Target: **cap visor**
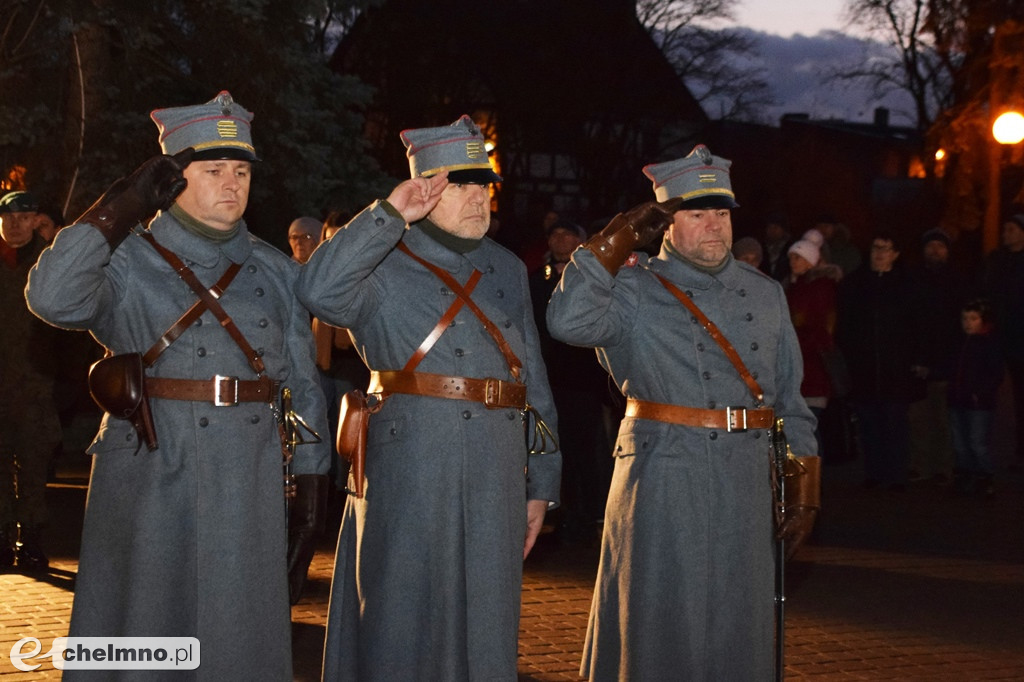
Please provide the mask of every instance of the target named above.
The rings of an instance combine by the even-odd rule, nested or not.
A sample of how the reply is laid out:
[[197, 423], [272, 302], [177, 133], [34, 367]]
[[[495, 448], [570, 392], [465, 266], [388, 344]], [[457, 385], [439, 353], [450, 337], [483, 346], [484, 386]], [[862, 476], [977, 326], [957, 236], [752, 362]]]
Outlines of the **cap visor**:
[[484, 185], [496, 182], [501, 182], [502, 178], [490, 169], [464, 169], [458, 170], [450, 171], [448, 175], [448, 182], [458, 184], [479, 184]]
[[195, 153], [192, 157], [192, 161], [213, 160], [241, 160], [253, 162], [259, 160], [253, 153], [243, 149], [235, 148], [215, 148], [211, 149], [205, 149]]
[[681, 202], [674, 210], [691, 210], [715, 208], [720, 208], [731, 209], [740, 206], [731, 197], [724, 195], [708, 195]]

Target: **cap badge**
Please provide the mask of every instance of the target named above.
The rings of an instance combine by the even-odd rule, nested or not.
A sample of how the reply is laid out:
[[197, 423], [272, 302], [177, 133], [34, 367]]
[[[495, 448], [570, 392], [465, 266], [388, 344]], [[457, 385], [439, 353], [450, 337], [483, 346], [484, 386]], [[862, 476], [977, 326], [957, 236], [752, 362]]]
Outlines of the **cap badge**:
[[238, 134], [238, 130], [237, 123], [232, 120], [221, 120], [217, 122], [217, 131], [220, 138], [237, 138]]

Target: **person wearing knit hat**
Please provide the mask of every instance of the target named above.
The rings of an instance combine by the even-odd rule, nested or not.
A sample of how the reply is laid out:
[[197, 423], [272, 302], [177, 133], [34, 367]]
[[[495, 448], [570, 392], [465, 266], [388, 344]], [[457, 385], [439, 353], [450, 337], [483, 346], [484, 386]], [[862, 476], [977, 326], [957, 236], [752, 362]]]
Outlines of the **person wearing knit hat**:
[[819, 230], [812, 228], [804, 232], [801, 239], [810, 242], [820, 249], [825, 243], [825, 238]]
[[[106, 347], [108, 356], [90, 370], [90, 392], [106, 413], [89, 453], [95, 455], [82, 534], [80, 562], [69, 636], [140, 637], [156, 633], [194, 636], [202, 643], [202, 675], [221, 679], [293, 679], [289, 607], [292, 570], [313, 547], [317, 525], [323, 517], [330, 450], [307, 433], [301, 446], [282, 442], [278, 416], [327, 436], [326, 410], [315, 367], [309, 315], [293, 294], [298, 265], [278, 249], [249, 233], [244, 217], [256, 154], [251, 135], [252, 115], [224, 90], [205, 103], [153, 111], [161, 151], [113, 186], [70, 226], [63, 228], [32, 270], [25, 295], [32, 312], [55, 326], [88, 331]], [[283, 475], [295, 476], [295, 495], [287, 501]], [[284, 388], [290, 392], [290, 409], [282, 413]], [[282, 448], [292, 455], [285, 473]]]
[[820, 245], [808, 239], [801, 239], [793, 243], [788, 250], [788, 255], [793, 256], [797, 256], [804, 263], [796, 265], [791, 257], [790, 261], [792, 274], [797, 276], [801, 275], [818, 265], [821, 256], [820, 249]]
[[[781, 284], [732, 256], [732, 212], [739, 209], [730, 176], [731, 163], [700, 144], [684, 158], [645, 166], [642, 172], [653, 181], [654, 199], [624, 211], [574, 253], [548, 303], [546, 317], [551, 336], [564, 343], [596, 349], [599, 362], [627, 400], [614, 449], [615, 465], [606, 507], [601, 554], [580, 675], [593, 680], [766, 679], [773, 669], [773, 544], [777, 532], [794, 551], [813, 527], [820, 471], [813, 416], [800, 393], [801, 354]], [[765, 469], [766, 436], [776, 417], [784, 419], [789, 444], [807, 468], [786, 487], [804, 486], [809, 495], [802, 503], [786, 505], [786, 518], [776, 531], [770, 513], [772, 490]], [[660, 236], [660, 250], [654, 257], [633, 250]]]
[[[348, 330], [371, 374], [369, 392], [378, 403], [364, 430], [341, 432], [365, 440], [365, 449], [352, 448], [348, 500], [342, 518], [327, 622], [323, 679], [456, 680], [515, 679], [523, 562], [541, 530], [547, 509], [560, 503], [560, 462], [555, 411], [533, 315], [526, 268], [521, 260], [487, 236], [491, 211], [490, 185], [502, 178], [492, 169], [482, 129], [467, 115], [448, 125], [406, 129], [399, 135], [409, 160], [410, 177], [361, 212], [315, 251], [298, 276], [298, 297], [319, 321]], [[524, 445], [524, 426], [533, 443]], [[363, 401], [353, 394], [347, 404]]]

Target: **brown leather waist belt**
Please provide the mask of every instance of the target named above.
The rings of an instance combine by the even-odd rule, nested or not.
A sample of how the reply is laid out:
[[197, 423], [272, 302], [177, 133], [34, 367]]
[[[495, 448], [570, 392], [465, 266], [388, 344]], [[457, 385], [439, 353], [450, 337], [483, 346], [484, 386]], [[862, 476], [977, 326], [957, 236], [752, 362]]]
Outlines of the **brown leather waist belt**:
[[767, 429], [774, 425], [774, 410], [770, 408], [727, 407], [723, 409], [711, 409], [693, 408], [646, 401], [630, 398], [627, 402], [625, 416], [659, 421], [687, 426], [722, 429], [728, 432], [740, 432], [752, 429]]
[[217, 406], [232, 406], [244, 402], [269, 403], [275, 401], [278, 391], [278, 382], [265, 377], [254, 380], [240, 380], [236, 377], [217, 375], [208, 380], [175, 379], [146, 377], [146, 390], [149, 397], [187, 401], [210, 402]]
[[368, 393], [399, 393], [480, 402], [490, 409], [503, 408], [526, 409], [526, 385], [490, 378], [482, 379], [448, 376], [412, 371], [372, 371]]

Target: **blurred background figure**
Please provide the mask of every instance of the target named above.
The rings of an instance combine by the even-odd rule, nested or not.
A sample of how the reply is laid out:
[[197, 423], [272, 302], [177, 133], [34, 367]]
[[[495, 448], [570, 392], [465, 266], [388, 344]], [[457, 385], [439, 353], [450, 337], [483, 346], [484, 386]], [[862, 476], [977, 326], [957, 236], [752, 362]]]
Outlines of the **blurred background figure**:
[[782, 282], [789, 276], [788, 248], [795, 241], [789, 233], [786, 219], [783, 214], [776, 212], [768, 215], [765, 220], [763, 245], [764, 249], [764, 260], [761, 266], [761, 270], [777, 281]]
[[57, 205], [51, 202], [41, 202], [38, 208], [36, 230], [47, 244], [51, 243], [59, 230], [65, 225], [63, 213]]
[[316, 218], [306, 216], [295, 219], [288, 228], [288, 239], [293, 259], [303, 265], [309, 258], [319, 243], [323, 223]]
[[868, 489], [883, 485], [897, 491], [906, 490], [909, 440], [908, 405], [923, 396], [923, 383], [912, 371], [913, 366], [919, 364], [919, 348], [922, 335], [918, 318], [919, 309], [907, 271], [897, 264], [900, 252], [894, 237], [879, 231], [872, 240], [869, 267], [858, 269], [840, 283], [836, 339], [849, 366], [851, 381], [851, 401], [857, 414], [865, 469], [864, 487]]
[[732, 249], [733, 254], [736, 259], [748, 263], [753, 267], [759, 269], [763, 260], [763, 250], [761, 245], [754, 237], [743, 237], [734, 242]]
[[1012, 385], [1016, 436], [1014, 460], [1010, 468], [1019, 469], [1024, 463], [1024, 206], [1017, 205], [1003, 223], [1001, 235], [1002, 245], [990, 254], [984, 263], [982, 289], [985, 297], [992, 303], [997, 337], [1000, 341], [1007, 371]]
[[604, 419], [611, 399], [607, 374], [599, 365], [594, 349], [568, 345], [551, 337], [547, 327], [546, 312], [549, 299], [573, 253], [588, 238], [585, 228], [564, 218], [558, 218], [546, 226], [548, 250], [544, 264], [530, 275], [530, 287], [535, 319], [540, 337], [541, 350], [559, 419], [560, 444], [563, 458], [562, 483], [562, 506], [551, 514], [559, 541], [596, 540], [598, 524], [602, 519], [613, 466], [610, 443]]
[[799, 240], [790, 247], [788, 252], [791, 274], [785, 288], [790, 314], [800, 348], [803, 361], [804, 373], [800, 389], [805, 401], [818, 421], [814, 431], [819, 455], [827, 458], [828, 453], [824, 452], [822, 434], [822, 417], [833, 391], [823, 354], [835, 350], [834, 335], [836, 320], [836, 282], [828, 264], [822, 264], [819, 247], [811, 241]]
[[920, 364], [913, 367], [914, 373], [925, 382], [925, 397], [910, 404], [909, 411], [910, 439], [910, 482], [929, 480], [939, 484], [947, 484], [952, 473], [953, 453], [949, 428], [947, 394], [951, 358], [955, 353], [961, 336], [960, 311], [966, 295], [966, 282], [958, 270], [951, 265], [951, 238], [941, 229], [929, 229], [920, 239], [921, 261], [910, 271], [920, 305], [919, 312], [922, 327]]
[[0, 448], [0, 570], [12, 567], [16, 560], [19, 568], [33, 570], [45, 569], [49, 562], [42, 545], [42, 534], [46, 519], [45, 490], [50, 459], [61, 440], [61, 429], [53, 398], [55, 365], [60, 352], [56, 344], [56, 330], [34, 316], [27, 307], [24, 293], [29, 271], [47, 244], [36, 230], [38, 202], [30, 192], [16, 191], [0, 197], [0, 232], [4, 256], [0, 264], [0, 308], [4, 317], [0, 329]]
[[990, 453], [989, 438], [994, 417], [998, 390], [1004, 378], [1005, 368], [998, 341], [992, 331], [991, 306], [983, 298], [964, 304], [960, 318], [963, 333], [960, 347], [952, 364], [948, 389], [949, 421], [955, 455], [954, 484], [957, 493], [967, 495], [978, 493], [987, 497], [994, 493], [993, 480], [995, 469]]

